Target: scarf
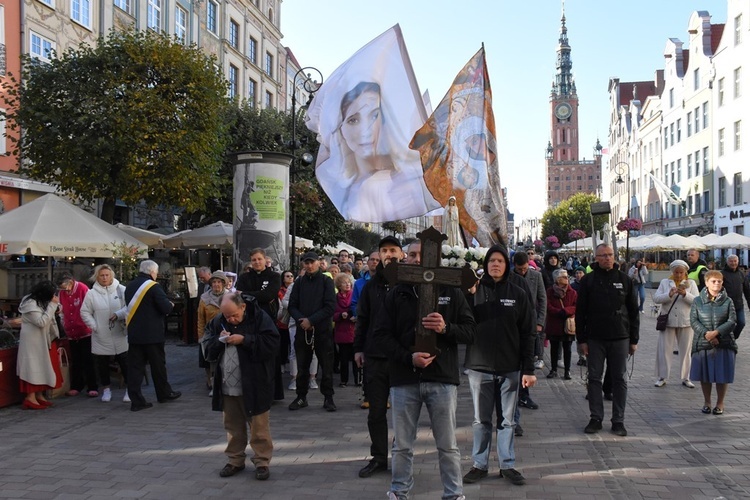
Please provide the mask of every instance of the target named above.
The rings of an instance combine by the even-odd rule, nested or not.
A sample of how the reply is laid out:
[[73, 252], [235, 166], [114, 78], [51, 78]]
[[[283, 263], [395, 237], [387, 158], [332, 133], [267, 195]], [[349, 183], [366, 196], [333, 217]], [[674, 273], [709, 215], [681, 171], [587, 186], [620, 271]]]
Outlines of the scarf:
[[213, 305], [217, 308], [220, 308], [221, 299], [228, 291], [224, 289], [221, 294], [217, 295], [211, 290], [206, 292], [201, 295], [201, 301], [207, 306]]
[[567, 285], [563, 287], [557, 284], [553, 284], [552, 288], [555, 296], [561, 299], [565, 297], [568, 286]]

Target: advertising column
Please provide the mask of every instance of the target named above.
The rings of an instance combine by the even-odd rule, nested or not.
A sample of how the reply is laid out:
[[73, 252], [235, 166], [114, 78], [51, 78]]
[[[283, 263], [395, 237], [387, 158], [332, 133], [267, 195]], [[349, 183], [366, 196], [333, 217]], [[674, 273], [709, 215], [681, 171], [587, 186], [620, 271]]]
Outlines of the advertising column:
[[249, 261], [249, 252], [255, 248], [262, 248], [273, 261], [277, 271], [281, 271], [288, 264], [289, 200], [289, 175], [292, 156], [284, 153], [252, 151], [235, 153], [233, 194], [234, 259], [236, 272], [241, 273], [244, 265]]

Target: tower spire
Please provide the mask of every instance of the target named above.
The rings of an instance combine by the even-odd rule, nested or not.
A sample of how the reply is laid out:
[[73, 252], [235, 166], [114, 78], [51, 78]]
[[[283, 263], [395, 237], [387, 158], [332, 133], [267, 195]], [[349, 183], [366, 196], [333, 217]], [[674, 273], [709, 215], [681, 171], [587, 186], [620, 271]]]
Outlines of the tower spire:
[[575, 95], [576, 91], [572, 71], [571, 49], [568, 38], [567, 31], [565, 11], [565, 2], [562, 0], [562, 9], [560, 35], [558, 40], [556, 74], [555, 80], [552, 90], [552, 94], [559, 97]]

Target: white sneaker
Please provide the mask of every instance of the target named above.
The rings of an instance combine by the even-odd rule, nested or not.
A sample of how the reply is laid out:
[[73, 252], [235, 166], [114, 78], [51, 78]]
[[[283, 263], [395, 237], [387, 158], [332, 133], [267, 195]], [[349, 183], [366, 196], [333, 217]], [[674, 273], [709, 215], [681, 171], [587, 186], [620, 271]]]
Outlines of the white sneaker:
[[537, 359], [534, 363], [534, 368], [539, 369], [543, 369], [544, 367], [544, 361], [541, 359]]
[[658, 379], [656, 383], [655, 382], [655, 387], [661, 387], [665, 385], [666, 383], [667, 382], [663, 379]]
[[295, 392], [297, 387], [296, 380], [297, 379], [292, 379], [292, 380], [288, 386], [289, 391], [290, 390], [295, 390]]
[[130, 403], [131, 401], [131, 399], [129, 397], [127, 389], [126, 388], [123, 398], [123, 402]]
[[102, 402], [110, 402], [112, 397], [111, 390], [110, 388], [105, 388], [103, 391], [101, 399]]
[[387, 495], [388, 500], [399, 500], [397, 496], [392, 491], [389, 491], [388, 490]]
[[695, 385], [689, 380], [683, 380], [682, 384], [686, 387], [691, 389], [695, 388]]
[[213, 397], [213, 392], [214, 392], [212, 388], [209, 392], [208, 397]]
[[558, 360], [557, 364], [558, 368], [565, 368], [564, 362], [561, 358], [561, 360]]
[[319, 387], [315, 378], [311, 378], [309, 384], [309, 388], [312, 389], [318, 389]]

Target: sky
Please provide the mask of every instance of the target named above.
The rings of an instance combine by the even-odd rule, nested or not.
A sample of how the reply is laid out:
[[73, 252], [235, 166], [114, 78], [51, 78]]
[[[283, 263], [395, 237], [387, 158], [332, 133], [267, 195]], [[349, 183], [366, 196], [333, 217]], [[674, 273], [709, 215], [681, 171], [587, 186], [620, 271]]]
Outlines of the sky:
[[[356, 0], [283, 0], [281, 7], [282, 44], [290, 48], [301, 65], [316, 67], [326, 77], [364, 45], [395, 24], [400, 25], [421, 92], [428, 89], [433, 107], [441, 101], [456, 75], [484, 42], [492, 91], [502, 185], [508, 189], [508, 204], [518, 226], [524, 218], [540, 217], [546, 208], [545, 175], [545, 150], [550, 137], [550, 88], [555, 75], [556, 52], [560, 28], [561, 0], [510, 1], [506, 0], [380, 0], [376, 2]], [[687, 26], [692, 12], [708, 11], [714, 24], [726, 22], [727, 0], [630, 0], [624, 3], [605, 0], [567, 0], [565, 4], [566, 22], [579, 101], [579, 149], [581, 158], [591, 159], [597, 138], [607, 148], [609, 116], [608, 82], [613, 76], [623, 81], [652, 80], [656, 70], [664, 68], [663, 52], [669, 37], [682, 40], [687, 48]]]

